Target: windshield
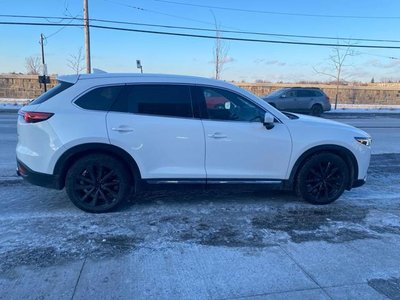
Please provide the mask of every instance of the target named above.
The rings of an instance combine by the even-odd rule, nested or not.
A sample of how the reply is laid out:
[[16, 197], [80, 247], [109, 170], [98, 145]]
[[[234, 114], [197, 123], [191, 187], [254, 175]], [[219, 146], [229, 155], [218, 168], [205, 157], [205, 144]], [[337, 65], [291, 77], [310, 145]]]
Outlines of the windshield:
[[60, 81], [58, 85], [52, 88], [46, 92], [42, 94], [32, 101], [30, 104], [40, 104], [44, 102], [58, 94], [63, 91], [72, 86], [73, 84], [71, 83]]

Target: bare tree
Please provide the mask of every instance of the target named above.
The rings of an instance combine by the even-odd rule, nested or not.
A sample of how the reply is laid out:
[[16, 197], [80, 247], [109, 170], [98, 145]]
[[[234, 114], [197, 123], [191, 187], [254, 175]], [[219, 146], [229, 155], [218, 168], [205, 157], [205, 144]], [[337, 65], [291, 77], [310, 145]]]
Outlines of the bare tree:
[[41, 62], [40, 57], [36, 56], [25, 57], [25, 65], [27, 72], [27, 74], [32, 75], [37, 75], [40, 73], [41, 67]]
[[335, 100], [335, 110], [337, 107], [338, 97], [340, 84], [344, 77], [343, 74], [344, 68], [350, 66], [344, 64], [347, 58], [351, 56], [355, 56], [357, 54], [351, 47], [351, 43], [345, 43], [346, 46], [342, 46], [338, 40], [338, 46], [333, 47], [330, 55], [328, 59], [329, 63], [328, 68], [327, 66], [328, 71], [319, 70], [313, 66], [314, 71], [319, 74], [327, 76], [331, 78], [335, 81], [336, 85]]
[[85, 69], [85, 65], [84, 64], [85, 58], [82, 52], [82, 47], [80, 47], [76, 55], [71, 54], [69, 59], [67, 59], [68, 64], [67, 64], [69, 68], [71, 68], [74, 72], [74, 73], [78, 74]]
[[211, 11], [213, 15], [215, 26], [215, 32], [216, 36], [213, 51], [213, 61], [215, 64], [215, 79], [220, 79], [225, 64], [232, 61], [232, 59], [228, 56], [229, 48], [230, 50], [229, 44], [225, 41], [221, 39], [221, 37], [220, 24], [218, 24], [216, 19], [214, 13]]

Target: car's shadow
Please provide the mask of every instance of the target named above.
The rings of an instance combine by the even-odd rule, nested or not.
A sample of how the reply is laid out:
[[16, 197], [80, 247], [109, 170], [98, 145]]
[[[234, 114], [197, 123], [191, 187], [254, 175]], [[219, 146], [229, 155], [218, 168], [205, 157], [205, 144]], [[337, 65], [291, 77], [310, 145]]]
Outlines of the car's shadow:
[[296, 196], [294, 192], [263, 189], [220, 189], [216, 188], [210, 189], [190, 189], [181, 187], [175, 190], [165, 189], [139, 192], [129, 198], [125, 205], [119, 208], [122, 210], [129, 210], [135, 205], [139, 205], [144, 206], [162, 203], [165, 205], [201, 205], [213, 203], [214, 204], [231, 203], [242, 203], [247, 204], [254, 203], [266, 204], [266, 203], [278, 205], [284, 203], [304, 203], [302, 199]]

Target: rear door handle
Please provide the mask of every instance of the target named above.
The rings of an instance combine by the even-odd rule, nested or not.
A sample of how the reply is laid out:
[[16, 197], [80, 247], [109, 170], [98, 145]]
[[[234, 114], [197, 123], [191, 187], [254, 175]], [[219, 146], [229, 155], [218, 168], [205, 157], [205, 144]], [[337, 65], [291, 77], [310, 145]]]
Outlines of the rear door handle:
[[113, 131], [122, 132], [132, 132], [134, 129], [130, 127], [125, 126], [121, 126], [119, 127], [113, 127], [112, 129]]
[[216, 132], [217, 133], [209, 134], [208, 133], [208, 137], [216, 139], [225, 138], [227, 138], [227, 136], [223, 134]]

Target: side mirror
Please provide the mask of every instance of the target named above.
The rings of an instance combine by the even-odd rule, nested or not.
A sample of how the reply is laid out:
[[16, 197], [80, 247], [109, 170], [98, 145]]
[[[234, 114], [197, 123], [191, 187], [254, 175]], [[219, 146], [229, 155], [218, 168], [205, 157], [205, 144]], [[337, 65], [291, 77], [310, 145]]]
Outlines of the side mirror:
[[266, 112], [264, 116], [264, 119], [263, 124], [266, 128], [268, 130], [272, 129], [274, 127], [274, 123], [275, 117], [271, 114], [268, 112]]

